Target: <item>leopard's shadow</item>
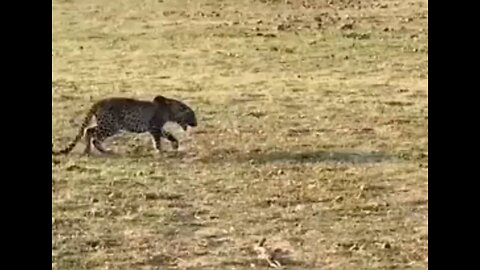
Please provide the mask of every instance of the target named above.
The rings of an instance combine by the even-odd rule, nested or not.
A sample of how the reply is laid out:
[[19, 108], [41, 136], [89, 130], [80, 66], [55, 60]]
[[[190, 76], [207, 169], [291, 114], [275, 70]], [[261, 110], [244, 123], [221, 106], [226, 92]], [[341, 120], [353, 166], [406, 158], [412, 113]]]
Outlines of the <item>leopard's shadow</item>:
[[[386, 162], [393, 162], [401, 160], [397, 156], [381, 152], [335, 150], [291, 151], [250, 151], [244, 152], [234, 149], [217, 149], [204, 154], [202, 152], [192, 153], [191, 149], [179, 151], [165, 151], [160, 154], [148, 151], [144, 146], [123, 151], [116, 150], [111, 154], [98, 154], [89, 155], [90, 158], [106, 158], [113, 159], [118, 158], [122, 159], [126, 158], [141, 159], [182, 160], [185, 158], [197, 157], [193, 159], [205, 163], [212, 163], [233, 162], [244, 163], [246, 162], [260, 164], [280, 162], [289, 163], [327, 163], [364, 164], [372, 164]], [[84, 157], [85, 155], [78, 153], [78, 155]]]
[[225, 161], [248, 162], [252, 162], [260, 164], [276, 162], [305, 163], [329, 163], [327, 162], [354, 164], [370, 164], [386, 162], [393, 162], [399, 160], [395, 156], [384, 153], [378, 152], [350, 151], [337, 151], [318, 150], [314, 151], [308, 151], [292, 152], [284, 151], [262, 152], [256, 152], [243, 154], [239, 152], [233, 153], [229, 152], [225, 153], [216, 153], [200, 160], [207, 163]]
[[392, 161], [395, 157], [383, 153], [377, 153], [354, 151], [343, 152], [343, 151], [312, 151], [308, 152], [291, 153], [287, 152], [275, 152], [269, 153], [265, 155], [255, 156], [254, 154], [253, 159], [262, 162], [282, 161], [305, 162], [313, 163], [324, 162], [333, 162], [361, 164], [370, 163], [378, 163], [386, 161]]

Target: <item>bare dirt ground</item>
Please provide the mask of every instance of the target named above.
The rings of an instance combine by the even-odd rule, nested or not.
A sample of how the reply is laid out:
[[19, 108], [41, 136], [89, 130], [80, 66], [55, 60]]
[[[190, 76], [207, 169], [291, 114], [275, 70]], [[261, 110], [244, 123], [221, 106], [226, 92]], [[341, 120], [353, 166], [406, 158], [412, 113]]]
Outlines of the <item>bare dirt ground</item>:
[[[159, 94], [184, 100], [197, 111], [200, 126], [187, 134], [178, 134], [182, 139], [180, 153], [155, 153], [148, 135], [124, 135], [112, 140], [106, 145], [119, 154], [114, 157], [81, 155], [82, 143], [68, 156], [52, 157], [52, 269], [243, 269], [281, 267], [288, 269], [428, 269], [428, 4], [426, 0], [338, 1], [170, 0], [52, 0], [52, 129], [55, 148], [62, 148], [74, 137], [92, 101], [111, 95], [150, 99]], [[257, 246], [265, 238], [264, 247]]]

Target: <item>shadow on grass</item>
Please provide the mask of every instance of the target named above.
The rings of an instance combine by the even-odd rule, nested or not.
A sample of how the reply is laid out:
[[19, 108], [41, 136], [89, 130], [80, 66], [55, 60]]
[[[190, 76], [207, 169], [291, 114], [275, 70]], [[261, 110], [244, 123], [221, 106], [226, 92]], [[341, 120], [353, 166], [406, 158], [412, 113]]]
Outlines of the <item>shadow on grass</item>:
[[315, 163], [320, 162], [329, 162], [352, 163], [357, 163], [361, 164], [368, 163], [379, 163], [385, 161], [391, 160], [394, 158], [382, 153], [353, 152], [341, 152], [319, 151], [310, 151], [308, 152], [291, 153], [289, 152], [275, 152], [269, 153], [262, 155], [252, 155], [252, 159], [261, 162], [271, 162], [275, 161], [294, 162], [311, 162]]
[[383, 153], [376, 153], [357, 151], [328, 151], [322, 150], [298, 152], [278, 151], [262, 153], [263, 152], [253, 152], [242, 154], [241, 152], [231, 151], [216, 151], [207, 157], [202, 158], [201, 161], [205, 163], [228, 161], [263, 163], [279, 162], [298, 163], [326, 163], [330, 162], [356, 164], [369, 164], [385, 162], [392, 162], [396, 160], [396, 157]]
[[[164, 162], [170, 161], [181, 160], [190, 157], [203, 163], [220, 163], [224, 162], [253, 163], [259, 164], [279, 162], [290, 163], [329, 163], [362, 164], [372, 164], [386, 162], [393, 162], [401, 160], [398, 156], [377, 152], [376, 153], [360, 151], [330, 151], [324, 150], [288, 152], [290, 151], [278, 151], [266, 152], [261, 150], [246, 152], [242, 152], [236, 149], [228, 149], [222, 148], [215, 149], [203, 155], [198, 156], [189, 152], [164, 152], [160, 154], [148, 152], [139, 153], [128, 151], [126, 153], [102, 154], [91, 154], [88, 158], [129, 159], [133, 161], [158, 159]], [[54, 164], [60, 161], [54, 160]], [[85, 155], [78, 154], [83, 158]]]

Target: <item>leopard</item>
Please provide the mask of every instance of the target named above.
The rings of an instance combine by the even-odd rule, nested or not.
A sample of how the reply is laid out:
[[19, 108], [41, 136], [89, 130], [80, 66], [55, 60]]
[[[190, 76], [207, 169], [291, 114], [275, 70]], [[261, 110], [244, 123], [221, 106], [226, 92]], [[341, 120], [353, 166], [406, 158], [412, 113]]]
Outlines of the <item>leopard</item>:
[[[53, 142], [52, 145], [52, 155], [64, 155], [69, 154], [84, 136], [86, 146], [83, 153], [88, 155], [91, 154], [91, 145], [101, 153], [108, 154], [113, 154], [113, 151], [105, 149], [102, 143], [107, 139], [123, 132], [138, 133], [150, 133], [153, 139], [154, 145], [158, 152], [162, 152], [161, 139], [164, 138], [170, 142], [173, 149], [178, 151], [179, 146], [179, 142], [171, 133], [164, 131], [164, 125], [168, 122], [176, 122], [185, 132], [190, 127], [197, 127], [198, 123], [194, 110], [182, 101], [172, 98], [168, 98], [162, 95], [157, 95], [151, 100], [142, 100], [133, 98], [121, 97], [114, 97], [104, 98], [93, 103], [87, 113], [82, 123], [76, 136], [68, 146], [61, 150], [55, 152]], [[93, 118], [95, 118], [96, 125], [89, 126]]]

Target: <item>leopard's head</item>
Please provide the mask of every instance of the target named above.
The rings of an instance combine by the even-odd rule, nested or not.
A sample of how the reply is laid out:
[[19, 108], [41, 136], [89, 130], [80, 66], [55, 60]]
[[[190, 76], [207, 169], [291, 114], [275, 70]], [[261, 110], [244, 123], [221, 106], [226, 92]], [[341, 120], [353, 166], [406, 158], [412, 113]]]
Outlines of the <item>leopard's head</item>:
[[186, 131], [188, 127], [197, 127], [197, 121], [195, 113], [189, 106], [182, 102], [178, 100], [164, 97], [165, 96], [155, 96], [154, 100], [157, 104], [164, 105], [169, 110], [170, 114], [170, 118], [169, 120], [177, 123]]

